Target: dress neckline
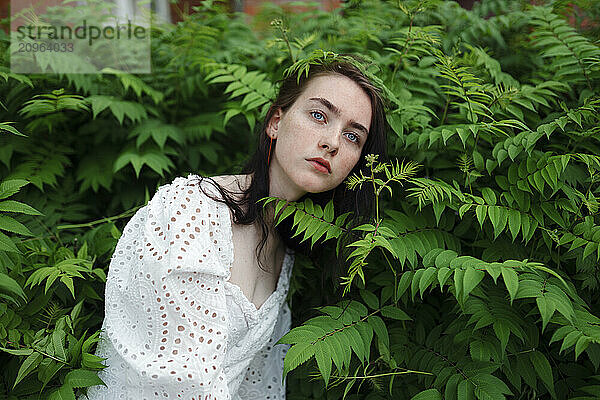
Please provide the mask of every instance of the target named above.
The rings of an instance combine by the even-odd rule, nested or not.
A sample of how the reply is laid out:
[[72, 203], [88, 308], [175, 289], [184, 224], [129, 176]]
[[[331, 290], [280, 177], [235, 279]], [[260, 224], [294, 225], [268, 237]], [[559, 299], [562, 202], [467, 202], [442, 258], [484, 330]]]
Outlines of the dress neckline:
[[287, 291], [283, 287], [283, 280], [287, 278], [289, 268], [289, 264], [291, 255], [286, 251], [282, 264], [282, 265], [276, 288], [261, 305], [257, 308], [255, 304], [249, 300], [238, 285], [229, 281], [229, 279], [224, 282], [226, 287], [230, 288], [242, 309], [253, 317], [253, 319], [258, 320], [260, 316], [267, 312], [283, 298]]
[[[234, 260], [234, 249], [231, 211], [226, 204], [219, 202], [215, 202], [218, 208], [223, 208], [227, 211], [221, 210], [219, 212], [224, 239], [232, 246], [225, 246], [228, 253], [226, 258], [227, 262], [227, 270], [228, 274], [224, 283], [232, 292], [238, 303], [247, 314], [254, 320], [258, 320], [276, 304], [280, 303], [287, 294], [287, 288], [283, 287], [288, 285], [291, 260], [293, 254], [287, 246], [285, 252], [275, 290], [266, 299], [259, 307], [249, 300], [238, 285], [229, 281]], [[213, 193], [219, 196], [219, 191], [212, 185], [208, 185]]]

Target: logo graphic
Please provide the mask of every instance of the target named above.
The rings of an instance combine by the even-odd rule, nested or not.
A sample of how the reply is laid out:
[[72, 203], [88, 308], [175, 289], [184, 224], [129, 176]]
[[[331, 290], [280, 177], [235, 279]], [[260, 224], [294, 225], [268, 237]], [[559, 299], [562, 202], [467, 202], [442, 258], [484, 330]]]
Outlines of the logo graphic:
[[77, 1], [69, 0], [11, 0], [11, 71], [18, 73], [97, 73], [106, 68], [129, 73], [150, 73], [150, 12], [147, 1], [138, 3], [128, 15], [119, 15], [115, 3], [96, 0]]

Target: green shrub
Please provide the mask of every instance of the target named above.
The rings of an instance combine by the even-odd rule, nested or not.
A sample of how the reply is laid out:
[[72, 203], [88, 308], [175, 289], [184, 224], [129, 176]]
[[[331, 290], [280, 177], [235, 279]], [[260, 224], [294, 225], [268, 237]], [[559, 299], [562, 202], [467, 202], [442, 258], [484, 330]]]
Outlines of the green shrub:
[[[346, 266], [341, 280], [315, 285], [314, 278], [330, 261], [325, 250], [311, 259], [298, 257], [290, 293], [296, 326], [282, 341], [293, 344], [285, 361], [289, 398], [410, 399], [598, 398], [600, 353], [599, 285], [600, 229], [598, 222], [599, 171], [600, 51], [591, 30], [579, 32], [567, 24], [562, 1], [535, 7], [524, 1], [482, 1], [470, 12], [449, 1], [351, 2], [331, 14], [310, 8], [292, 15], [270, 5], [247, 26], [244, 18], [207, 3], [179, 24], [153, 27], [153, 74], [137, 76], [108, 70], [98, 75], [20, 75], [9, 72], [7, 56], [3, 57], [0, 118], [0, 338], [2, 369], [0, 389], [12, 398], [74, 398], [75, 391], [98, 383], [99, 360], [93, 355], [103, 314], [103, 285], [112, 252], [124, 223], [154, 192], [157, 186], [189, 172], [204, 174], [236, 173], [255, 143], [254, 132], [276, 90], [276, 82], [288, 66], [324, 55], [323, 51], [360, 53], [372, 61], [369, 69], [387, 89], [391, 163], [370, 162], [370, 170], [348, 180], [348, 186], [375, 185], [379, 212], [372, 222], [351, 231], [335, 210], [310, 203], [288, 203], [281, 217], [293, 218], [299, 233], [307, 240], [337, 239]], [[597, 18], [597, 9], [590, 9], [589, 19]], [[8, 38], [1, 39], [6, 55]]]

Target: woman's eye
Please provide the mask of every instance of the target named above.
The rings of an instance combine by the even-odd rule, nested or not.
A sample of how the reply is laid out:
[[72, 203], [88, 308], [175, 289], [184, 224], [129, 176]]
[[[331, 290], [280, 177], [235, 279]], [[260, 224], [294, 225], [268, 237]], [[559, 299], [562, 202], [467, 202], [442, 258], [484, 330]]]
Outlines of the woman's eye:
[[358, 135], [355, 134], [351, 132], [348, 132], [346, 135], [351, 141], [355, 143], [359, 143], [359, 139]]
[[320, 112], [316, 111], [312, 111], [311, 114], [313, 117], [315, 119], [319, 121], [324, 121], [325, 119], [324, 115]]

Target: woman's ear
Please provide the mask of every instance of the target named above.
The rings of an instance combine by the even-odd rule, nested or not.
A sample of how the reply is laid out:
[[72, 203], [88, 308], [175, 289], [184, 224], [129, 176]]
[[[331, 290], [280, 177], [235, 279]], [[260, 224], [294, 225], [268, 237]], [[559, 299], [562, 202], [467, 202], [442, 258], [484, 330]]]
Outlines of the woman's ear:
[[267, 135], [273, 139], [277, 139], [277, 137], [281, 120], [283, 113], [281, 109], [282, 108], [277, 108], [273, 114], [268, 122], [266, 130]]

